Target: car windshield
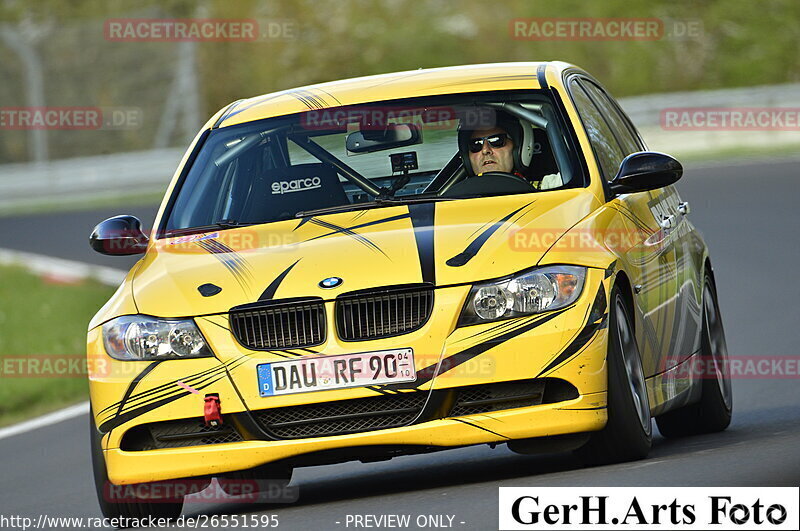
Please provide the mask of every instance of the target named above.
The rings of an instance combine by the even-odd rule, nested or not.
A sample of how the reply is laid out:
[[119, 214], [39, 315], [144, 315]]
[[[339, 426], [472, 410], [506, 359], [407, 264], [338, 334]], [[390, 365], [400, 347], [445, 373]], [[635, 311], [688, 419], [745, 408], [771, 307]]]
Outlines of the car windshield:
[[[315, 110], [212, 130], [176, 188], [162, 228], [164, 237], [208, 229], [267, 223], [333, 212], [373, 208], [404, 203], [442, 201], [522, 193], [536, 193], [584, 185], [575, 172], [575, 155], [547, 93], [531, 91], [520, 94], [476, 94], [378, 103]], [[483, 157], [484, 144], [491, 146], [480, 162], [492, 171], [482, 171], [469, 159]]]

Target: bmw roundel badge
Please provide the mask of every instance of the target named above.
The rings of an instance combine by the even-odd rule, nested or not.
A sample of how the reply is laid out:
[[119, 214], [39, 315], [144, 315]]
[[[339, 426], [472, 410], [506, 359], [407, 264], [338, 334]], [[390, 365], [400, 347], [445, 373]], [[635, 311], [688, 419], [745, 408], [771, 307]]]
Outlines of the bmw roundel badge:
[[339, 277], [329, 277], [319, 282], [319, 286], [324, 289], [330, 289], [335, 288], [339, 286], [343, 283], [343, 279]]

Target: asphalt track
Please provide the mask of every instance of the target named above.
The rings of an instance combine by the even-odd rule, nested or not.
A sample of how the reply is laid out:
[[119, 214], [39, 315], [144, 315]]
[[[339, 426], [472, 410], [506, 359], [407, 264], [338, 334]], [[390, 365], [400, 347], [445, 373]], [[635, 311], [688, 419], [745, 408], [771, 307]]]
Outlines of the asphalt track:
[[[622, 465], [582, 468], [571, 455], [519, 456], [504, 448], [472, 447], [370, 464], [353, 463], [296, 470], [292, 485], [298, 488], [299, 500], [283, 505], [233, 502], [225, 504], [187, 503], [184, 515], [265, 513], [278, 515], [281, 529], [344, 529], [347, 515], [411, 514], [413, 522], [418, 515], [452, 515], [454, 529], [497, 529], [498, 486], [800, 486], [800, 390], [797, 379], [739, 379], [734, 381], [734, 416], [732, 425], [725, 433], [674, 440], [657, 437], [649, 459]], [[711, 248], [731, 356], [799, 356], [794, 333], [798, 330], [800, 285], [796, 278], [800, 257], [797, 161], [778, 161], [688, 168], [678, 187], [683, 199], [691, 202], [691, 218], [704, 234]], [[0, 514], [98, 517], [99, 513], [92, 484], [86, 416], [80, 417], [0, 440]], [[149, 227], [156, 207], [133, 207], [127, 209], [0, 218], [0, 246], [122, 268], [130, 266], [134, 259], [102, 257], [90, 251], [86, 242], [93, 224], [119, 212], [138, 214]]]

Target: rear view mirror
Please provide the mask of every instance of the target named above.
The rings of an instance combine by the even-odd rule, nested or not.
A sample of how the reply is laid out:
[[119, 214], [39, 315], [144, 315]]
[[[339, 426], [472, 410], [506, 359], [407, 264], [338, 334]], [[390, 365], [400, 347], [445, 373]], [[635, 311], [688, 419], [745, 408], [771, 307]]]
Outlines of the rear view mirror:
[[348, 152], [357, 153], [367, 153], [395, 148], [417, 144], [422, 141], [421, 132], [418, 125], [409, 123], [407, 124], [391, 124], [380, 130], [370, 130], [368, 129], [348, 134], [346, 138], [346, 148]]
[[91, 234], [89, 239], [90, 245], [96, 252], [108, 255], [132, 255], [145, 253], [149, 239], [141, 229], [141, 223], [138, 218], [128, 215], [122, 215], [107, 219], [96, 226]]
[[615, 194], [630, 193], [653, 190], [667, 186], [676, 182], [682, 175], [683, 168], [679, 161], [666, 154], [655, 152], [639, 152], [628, 155], [621, 163], [619, 170], [615, 177], [609, 184], [610, 191]]

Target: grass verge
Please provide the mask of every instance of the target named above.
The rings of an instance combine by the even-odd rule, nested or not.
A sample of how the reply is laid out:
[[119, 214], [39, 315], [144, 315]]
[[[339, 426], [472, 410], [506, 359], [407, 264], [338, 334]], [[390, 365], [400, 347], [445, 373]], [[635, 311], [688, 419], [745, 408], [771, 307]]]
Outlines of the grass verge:
[[88, 384], [84, 369], [86, 331], [89, 320], [113, 293], [114, 289], [92, 280], [87, 280], [77, 284], [63, 284], [34, 275], [19, 267], [0, 266], [0, 426], [23, 420], [85, 400], [88, 396]]

